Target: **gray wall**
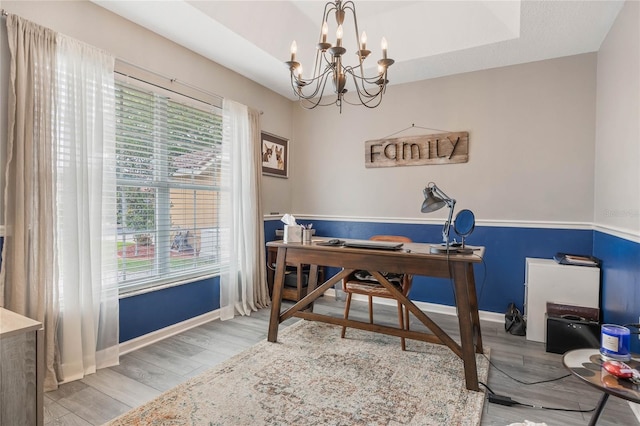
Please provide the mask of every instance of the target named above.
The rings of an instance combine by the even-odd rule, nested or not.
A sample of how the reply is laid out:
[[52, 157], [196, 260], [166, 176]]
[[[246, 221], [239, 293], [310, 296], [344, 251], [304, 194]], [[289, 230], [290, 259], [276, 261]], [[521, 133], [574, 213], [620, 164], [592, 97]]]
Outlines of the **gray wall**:
[[[345, 105], [342, 115], [330, 106], [307, 111], [272, 91], [87, 1], [2, 1], [0, 5], [8, 11], [110, 51], [118, 58], [244, 103], [262, 111], [262, 130], [290, 139], [290, 180], [264, 176], [264, 211], [344, 218], [379, 218], [436, 222], [445, 216], [444, 211], [423, 215], [419, 212], [422, 186], [433, 180], [458, 201], [458, 208], [473, 208], [479, 222], [504, 224], [583, 227], [594, 224], [637, 236], [640, 232], [638, 208], [640, 201], [638, 105], [638, 3], [628, 1], [599, 52], [458, 75], [390, 87], [380, 108], [372, 110]], [[465, 164], [374, 169], [364, 169], [364, 141], [382, 138], [412, 125], [470, 133], [469, 162]], [[0, 160], [4, 160], [6, 140], [6, 91], [9, 59], [4, 24], [0, 30]], [[425, 134], [424, 130], [413, 130], [396, 135]]]
[[636, 1], [627, 1], [598, 52], [597, 81], [597, 112], [594, 221], [596, 225], [604, 230], [631, 237], [640, 243], [640, 28], [640, 4]]
[[[446, 209], [427, 215], [421, 214], [422, 188], [430, 181], [434, 181], [449, 195], [457, 199], [457, 209], [471, 208], [479, 222], [577, 224], [591, 223], [593, 218], [596, 72], [596, 53], [591, 53], [446, 77], [389, 87], [381, 107], [371, 110], [346, 105], [341, 116], [337, 109], [327, 107], [310, 111], [296, 109], [294, 114], [296, 150], [294, 160], [296, 178], [293, 189], [294, 212], [325, 215], [430, 220], [434, 217], [445, 218]], [[469, 162], [463, 164], [364, 169], [364, 145], [366, 140], [383, 138], [412, 125], [469, 133]], [[396, 136], [430, 133], [420, 128]]]

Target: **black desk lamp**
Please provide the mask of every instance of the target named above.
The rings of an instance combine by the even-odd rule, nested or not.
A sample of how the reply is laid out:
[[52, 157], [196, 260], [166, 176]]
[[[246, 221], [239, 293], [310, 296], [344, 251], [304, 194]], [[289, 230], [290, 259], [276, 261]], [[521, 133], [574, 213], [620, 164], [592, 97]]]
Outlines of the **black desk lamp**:
[[432, 245], [430, 251], [432, 253], [448, 253], [450, 248], [449, 239], [449, 232], [456, 200], [448, 197], [435, 183], [431, 182], [422, 190], [425, 198], [422, 204], [421, 211], [423, 213], [429, 213], [438, 210], [446, 205], [449, 209], [449, 216], [442, 230], [443, 242], [441, 245]]

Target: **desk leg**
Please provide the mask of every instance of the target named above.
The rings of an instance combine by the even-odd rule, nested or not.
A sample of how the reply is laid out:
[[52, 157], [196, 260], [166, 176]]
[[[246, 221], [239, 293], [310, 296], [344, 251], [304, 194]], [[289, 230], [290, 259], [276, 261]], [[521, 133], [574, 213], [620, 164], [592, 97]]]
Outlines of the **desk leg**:
[[272, 300], [271, 311], [268, 334], [268, 341], [272, 342], [276, 342], [280, 320], [280, 314], [285, 275], [286, 261], [286, 247], [279, 247], [276, 262], [276, 271], [274, 280]]
[[[318, 265], [310, 265], [309, 274], [309, 278], [307, 290], [307, 295], [311, 293], [315, 290], [317, 286], [318, 276]], [[308, 306], [308, 308], [309, 312], [313, 312], [313, 309], [314, 305], [312, 301]]]
[[465, 372], [466, 386], [469, 390], [479, 391], [475, 353], [475, 347], [474, 343], [472, 309], [469, 298], [469, 287], [466, 274], [467, 265], [460, 262], [452, 262], [453, 276], [455, 291], [456, 304], [458, 311], [459, 324], [463, 363]]
[[608, 393], [604, 392], [603, 393], [595, 410], [589, 422], [589, 426], [595, 426], [599, 417], [601, 414], [608, 399], [609, 395]]
[[277, 255], [277, 249], [271, 247], [267, 247], [267, 280], [269, 295], [272, 296], [273, 292], [275, 272], [275, 268], [274, 267]]
[[473, 330], [472, 330], [475, 340], [476, 353], [483, 353], [483, 347], [481, 330], [479, 317], [478, 304], [474, 275], [473, 264], [468, 263], [466, 274], [468, 294], [471, 310], [471, 317]]

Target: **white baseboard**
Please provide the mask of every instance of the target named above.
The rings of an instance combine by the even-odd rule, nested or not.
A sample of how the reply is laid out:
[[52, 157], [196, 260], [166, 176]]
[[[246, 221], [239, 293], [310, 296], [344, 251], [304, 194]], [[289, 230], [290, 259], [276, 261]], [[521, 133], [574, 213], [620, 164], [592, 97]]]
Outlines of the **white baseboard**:
[[[431, 303], [417, 301], [413, 301], [416, 306], [425, 312], [436, 313], [453, 316], [457, 316], [457, 311], [455, 306], [451, 306]], [[479, 311], [480, 320], [499, 323], [504, 323], [504, 314], [486, 311]], [[374, 303], [377, 304], [392, 306], [396, 306], [396, 302], [390, 299], [378, 298], [374, 298]], [[367, 302], [367, 297], [363, 295], [353, 294], [353, 300], [363, 301]], [[335, 297], [335, 289], [329, 289], [325, 292], [325, 296]]]
[[220, 318], [219, 310], [215, 310], [181, 322], [124, 342], [119, 344], [119, 350], [120, 356], [152, 344], [190, 329]]
[[[152, 344], [190, 329], [220, 318], [220, 314], [219, 310], [215, 310], [147, 334], [119, 344], [119, 355], [123, 355]], [[451, 306], [413, 301], [422, 310], [426, 312], [457, 316], [456, 308]], [[502, 323], [504, 322], [504, 315], [498, 313], [483, 311], [479, 311], [480, 320]], [[395, 302], [389, 299], [375, 298], [375, 303], [383, 305], [395, 306]], [[335, 297], [335, 289], [328, 289], [324, 295], [328, 297]], [[354, 295], [354, 300], [367, 302], [366, 296], [360, 295]]]

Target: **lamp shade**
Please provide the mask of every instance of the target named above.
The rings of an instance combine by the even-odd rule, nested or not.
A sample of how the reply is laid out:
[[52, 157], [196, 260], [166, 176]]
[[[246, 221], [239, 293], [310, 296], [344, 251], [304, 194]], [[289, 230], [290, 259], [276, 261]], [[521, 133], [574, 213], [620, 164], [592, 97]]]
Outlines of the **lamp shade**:
[[446, 201], [434, 193], [434, 186], [428, 186], [423, 189], [424, 198], [425, 198], [422, 204], [421, 211], [423, 213], [429, 213], [438, 210], [446, 205]]

